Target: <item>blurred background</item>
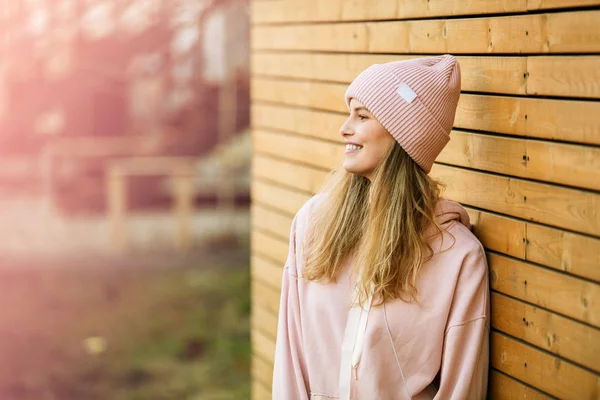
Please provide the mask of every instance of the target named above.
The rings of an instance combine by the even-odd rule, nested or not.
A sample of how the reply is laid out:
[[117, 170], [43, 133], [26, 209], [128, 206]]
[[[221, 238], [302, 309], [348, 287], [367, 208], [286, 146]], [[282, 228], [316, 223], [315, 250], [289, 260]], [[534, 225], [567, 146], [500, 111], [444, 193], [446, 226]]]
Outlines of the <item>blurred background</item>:
[[251, 146], [249, 132], [249, 16], [247, 0], [2, 0], [0, 10], [0, 325], [0, 399], [244, 399], [249, 397], [249, 191]]

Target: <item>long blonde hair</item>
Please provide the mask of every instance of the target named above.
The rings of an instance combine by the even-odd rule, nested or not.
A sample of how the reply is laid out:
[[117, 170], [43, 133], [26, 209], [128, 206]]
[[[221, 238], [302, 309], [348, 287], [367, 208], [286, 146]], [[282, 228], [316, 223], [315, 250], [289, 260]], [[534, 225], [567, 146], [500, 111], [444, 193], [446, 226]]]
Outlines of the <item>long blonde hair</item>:
[[364, 176], [347, 172], [342, 168], [333, 171], [321, 189], [327, 198], [314, 212], [305, 245], [305, 262], [302, 273], [306, 280], [334, 282], [341, 270], [344, 257], [356, 250], [353, 268], [354, 275], [360, 271], [361, 278], [358, 284], [359, 301], [362, 305], [372, 290], [374, 295], [374, 305], [380, 305], [385, 301], [397, 298], [409, 302], [417, 299], [416, 281], [424, 262], [433, 256], [433, 250], [424, 236], [425, 229], [429, 226], [435, 227], [436, 235], [443, 235], [444, 230], [435, 220], [435, 206], [440, 197], [443, 185], [429, 177], [410, 157], [398, 143], [394, 141], [387, 154], [374, 171], [372, 182]]

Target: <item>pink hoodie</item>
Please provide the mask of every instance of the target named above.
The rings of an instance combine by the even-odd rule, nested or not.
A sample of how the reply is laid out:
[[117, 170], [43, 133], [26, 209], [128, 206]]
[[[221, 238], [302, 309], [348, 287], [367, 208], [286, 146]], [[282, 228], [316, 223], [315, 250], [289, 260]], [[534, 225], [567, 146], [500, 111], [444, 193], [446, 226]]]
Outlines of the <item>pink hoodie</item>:
[[[301, 276], [303, 255], [302, 244], [309, 216], [324, 196], [318, 193], [305, 203], [295, 216], [291, 226], [289, 254], [283, 272], [273, 383], [273, 400], [350, 400], [484, 399], [487, 391], [489, 348], [489, 297], [488, 268], [483, 246], [470, 230], [469, 215], [459, 203], [441, 199], [436, 208], [436, 218], [456, 239], [453, 249], [435, 255], [424, 265], [418, 284], [420, 305], [395, 300], [378, 307], [350, 307], [354, 293], [354, 281], [350, 274], [351, 254], [344, 259], [345, 268], [336, 283], [324, 284], [305, 281]], [[443, 243], [443, 250], [451, 246], [454, 240], [446, 232]], [[431, 243], [433, 248], [439, 250], [442, 243], [440, 236]]]

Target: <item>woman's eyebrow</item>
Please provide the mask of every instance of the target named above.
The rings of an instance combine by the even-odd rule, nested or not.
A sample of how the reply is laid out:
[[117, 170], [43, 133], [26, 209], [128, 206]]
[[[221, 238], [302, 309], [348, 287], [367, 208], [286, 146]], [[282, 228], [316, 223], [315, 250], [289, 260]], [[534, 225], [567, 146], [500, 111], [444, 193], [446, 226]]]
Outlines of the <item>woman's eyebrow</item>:
[[356, 107], [355, 106], [354, 111], [357, 112], [361, 110], [363, 110], [369, 112], [365, 107]]

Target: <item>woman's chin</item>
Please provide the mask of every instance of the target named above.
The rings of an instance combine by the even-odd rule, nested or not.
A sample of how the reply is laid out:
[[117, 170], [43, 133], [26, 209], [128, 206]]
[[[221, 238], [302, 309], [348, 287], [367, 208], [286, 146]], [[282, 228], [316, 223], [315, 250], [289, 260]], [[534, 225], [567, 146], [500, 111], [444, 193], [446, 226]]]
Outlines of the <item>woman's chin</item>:
[[343, 167], [344, 168], [346, 172], [354, 174], [363, 175], [363, 170], [355, 165], [353, 165], [353, 163], [344, 162]]

